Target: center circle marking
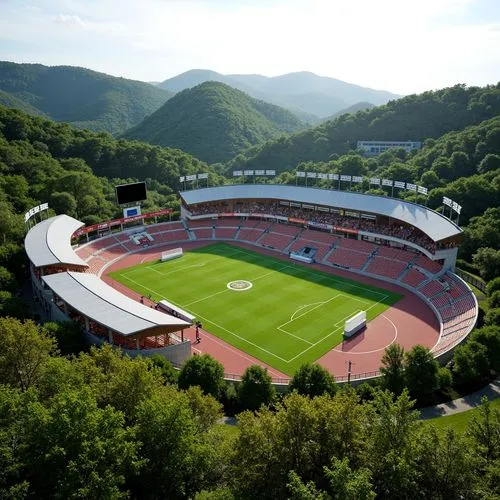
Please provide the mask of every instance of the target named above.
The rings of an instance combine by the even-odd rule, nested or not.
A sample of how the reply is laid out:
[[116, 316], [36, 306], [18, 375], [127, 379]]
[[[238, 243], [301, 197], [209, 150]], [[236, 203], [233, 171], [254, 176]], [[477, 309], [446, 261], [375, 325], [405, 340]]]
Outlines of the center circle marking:
[[245, 291], [250, 289], [253, 285], [250, 281], [242, 280], [236, 280], [228, 283], [227, 284], [227, 288], [234, 291]]

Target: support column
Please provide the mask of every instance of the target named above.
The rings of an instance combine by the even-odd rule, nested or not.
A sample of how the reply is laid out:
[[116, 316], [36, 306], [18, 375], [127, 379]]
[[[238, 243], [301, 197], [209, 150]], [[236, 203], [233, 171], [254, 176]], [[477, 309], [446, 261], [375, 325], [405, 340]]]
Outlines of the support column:
[[140, 348], [139, 340], [137, 337], [136, 342], [136, 349], [139, 350]]
[[86, 331], [89, 332], [90, 330], [89, 320], [88, 317], [86, 317], [84, 318]]
[[108, 339], [110, 344], [113, 345], [113, 337], [112, 330], [110, 329], [108, 329]]

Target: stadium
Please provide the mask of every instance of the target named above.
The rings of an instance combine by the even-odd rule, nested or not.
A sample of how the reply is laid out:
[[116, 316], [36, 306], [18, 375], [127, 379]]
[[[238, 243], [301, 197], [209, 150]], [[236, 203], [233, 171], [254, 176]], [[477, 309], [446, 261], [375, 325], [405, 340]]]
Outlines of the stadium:
[[[98, 345], [109, 342], [131, 356], [161, 354], [178, 367], [191, 356], [207, 352], [224, 365], [227, 379], [238, 380], [249, 365], [256, 364], [266, 367], [276, 385], [286, 385], [300, 364], [315, 361], [328, 369], [338, 382], [366, 380], [377, 376], [384, 350], [394, 342], [408, 349], [417, 343], [428, 347], [442, 364], [449, 360], [454, 348], [464, 340], [477, 322], [478, 304], [469, 286], [454, 271], [462, 233], [460, 227], [442, 214], [420, 205], [393, 198], [346, 191], [273, 184], [240, 184], [180, 191], [180, 220], [170, 222], [171, 209], [142, 215], [136, 207], [124, 210], [124, 218], [89, 226], [65, 214], [41, 219], [28, 230], [24, 245], [30, 261], [33, 294], [54, 321], [71, 319], [80, 322], [90, 343]], [[367, 320], [353, 336], [346, 335], [346, 324], [361, 313]], [[42, 209], [26, 214], [28, 223]]]

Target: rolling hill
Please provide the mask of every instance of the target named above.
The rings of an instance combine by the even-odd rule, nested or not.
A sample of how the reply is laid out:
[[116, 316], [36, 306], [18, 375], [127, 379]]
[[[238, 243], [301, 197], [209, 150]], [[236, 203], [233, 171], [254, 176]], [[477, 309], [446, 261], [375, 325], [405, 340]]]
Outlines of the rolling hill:
[[423, 141], [428, 138], [436, 138], [450, 131], [462, 129], [466, 127], [494, 117], [500, 114], [500, 84], [483, 88], [460, 85], [435, 91], [430, 91], [417, 95], [411, 95], [374, 108], [368, 111], [360, 111], [355, 114], [345, 114], [315, 127], [295, 134], [283, 140], [274, 140], [241, 153], [226, 165], [226, 170], [259, 168], [262, 164], [271, 165], [278, 171], [288, 170], [303, 161], [327, 161], [333, 154], [340, 155], [354, 149], [358, 140], [408, 140]]
[[283, 134], [293, 132], [303, 128], [302, 122], [289, 111], [266, 102], [254, 99], [240, 91], [220, 82], [206, 82], [178, 93], [158, 110], [141, 123], [124, 134], [124, 138], [144, 141], [153, 144], [179, 148], [209, 163], [226, 161], [242, 150]]
[[22, 110], [31, 114], [40, 115], [69, 123], [76, 127], [119, 134], [138, 123], [165, 103], [172, 93], [146, 83], [115, 77], [83, 68], [68, 66], [49, 67], [38, 64], [17, 64], [0, 60], [0, 101], [3, 105]]
[[160, 88], [176, 92], [186, 89], [207, 81], [218, 81], [243, 91], [255, 98], [261, 99], [286, 108], [310, 122], [314, 122], [314, 117], [327, 117], [343, 109], [362, 101], [367, 101], [377, 105], [385, 104], [392, 99], [398, 98], [398, 95], [382, 90], [375, 90], [348, 83], [334, 78], [322, 77], [310, 72], [303, 72], [291, 73], [275, 77], [268, 77], [260, 75], [224, 75], [213, 71], [196, 69], [191, 70], [166, 80], [159, 84]]

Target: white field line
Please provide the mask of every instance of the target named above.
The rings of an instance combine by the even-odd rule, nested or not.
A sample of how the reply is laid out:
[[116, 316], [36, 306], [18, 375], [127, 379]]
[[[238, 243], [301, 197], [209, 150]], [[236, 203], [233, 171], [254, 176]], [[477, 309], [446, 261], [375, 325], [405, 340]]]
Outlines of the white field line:
[[[284, 362], [288, 362], [285, 359], [266, 349], [254, 343], [216, 323], [209, 319], [198, 314], [194, 311], [187, 309], [185, 309], [189, 312], [193, 314], [198, 318], [202, 319], [206, 322], [212, 324], [217, 327], [247, 343], [264, 352]], [[156, 295], [161, 295], [156, 291], [151, 289], [137, 282], [131, 278], [124, 276], [127, 279], [131, 281], [142, 288]], [[179, 307], [184, 308], [186, 307], [180, 305], [169, 299], [170, 302]]]
[[316, 302], [308, 304], [305, 304], [301, 306], [294, 312], [290, 318], [290, 321], [293, 321], [295, 318], [295, 314], [296, 314], [305, 308], [309, 306], [318, 304], [322, 304], [325, 302], [323, 301], [321, 302]]
[[330, 302], [338, 297], [342, 296], [346, 297], [342, 294], [337, 294], [329, 299], [324, 301], [307, 304], [309, 305], [318, 304], [312, 308], [301, 314], [295, 318], [294, 317], [297, 311], [293, 314], [290, 320], [282, 324], [277, 327], [279, 329], [296, 320], [306, 315], [325, 304], [329, 303]]
[[[214, 297], [220, 294], [228, 292], [232, 292], [233, 291], [226, 287], [222, 290], [214, 293], [207, 296], [188, 303], [180, 307], [184, 308], [188, 307], [192, 305], [206, 300]], [[282, 270], [291, 266], [285, 266], [278, 269], [269, 272], [250, 280], [249, 281], [253, 282], [259, 280]]]
[[[341, 327], [335, 329], [328, 334], [324, 337], [313, 344], [300, 353], [295, 356], [287, 361], [285, 362], [289, 363], [293, 361], [300, 356], [301, 356], [306, 352], [317, 345], [325, 340], [340, 329]], [[379, 303], [384, 301], [384, 300], [389, 297], [386, 295], [381, 299], [377, 302], [373, 304], [365, 310], [367, 311], [379, 304]]]
[[[234, 336], [246, 343], [251, 345], [260, 350], [284, 362], [288, 362], [286, 360], [272, 352], [266, 349], [265, 349], [258, 345], [231, 331], [209, 319], [198, 314], [193, 311], [187, 311], [195, 314], [197, 318], [201, 318], [206, 322], [211, 324], [223, 330], [229, 334]], [[174, 301], [169, 301], [176, 305]]]
[[[348, 284], [329, 274], [321, 271], [313, 270], [317, 273], [320, 274], [330, 281], [332, 281], [348, 289], [346, 291], [350, 288], [357, 288], [369, 293], [381, 296], [388, 297], [384, 293], [373, 290], [357, 285], [349, 283]], [[250, 255], [255, 255], [255, 252], [250, 251], [239, 248], [234, 248], [234, 252], [239, 253]], [[306, 266], [296, 265], [294, 264], [286, 267], [297, 269], [306, 272], [311, 272]], [[258, 254], [262, 259], [268, 261], [273, 262], [275, 261], [268, 258], [262, 254]]]

